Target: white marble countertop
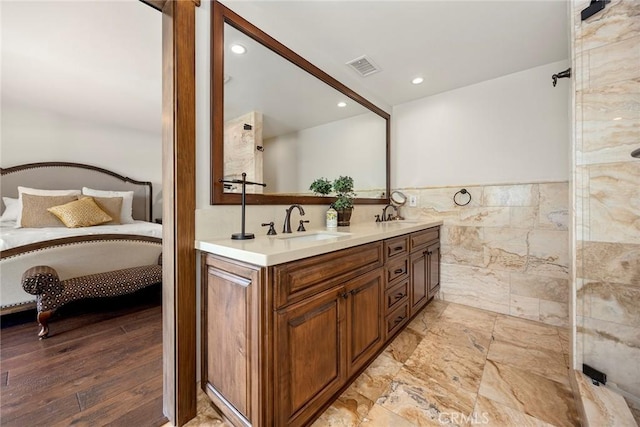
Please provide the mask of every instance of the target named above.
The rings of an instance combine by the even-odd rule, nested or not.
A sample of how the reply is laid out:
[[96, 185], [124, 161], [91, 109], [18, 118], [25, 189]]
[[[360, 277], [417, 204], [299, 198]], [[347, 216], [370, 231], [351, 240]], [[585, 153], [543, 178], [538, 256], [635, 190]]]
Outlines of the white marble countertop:
[[[390, 221], [392, 222], [354, 224], [349, 227], [339, 227], [335, 229], [315, 229], [304, 232], [295, 232], [291, 234], [279, 234], [275, 236], [258, 236], [254, 239], [249, 240], [213, 239], [196, 240], [195, 248], [202, 251], [242, 261], [260, 266], [270, 266], [348, 248], [405, 234], [441, 225], [443, 221]], [[324, 240], [311, 240], [317, 237]]]

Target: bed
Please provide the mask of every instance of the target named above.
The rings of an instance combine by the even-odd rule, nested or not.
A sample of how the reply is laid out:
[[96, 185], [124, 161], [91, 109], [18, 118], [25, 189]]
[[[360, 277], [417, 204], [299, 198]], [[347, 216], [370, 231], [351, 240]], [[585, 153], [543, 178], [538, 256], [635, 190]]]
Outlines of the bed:
[[162, 249], [162, 226], [153, 222], [152, 199], [152, 184], [128, 178], [102, 168], [83, 164], [63, 162], [47, 162], [26, 164], [8, 168], [0, 168], [0, 190], [2, 197], [18, 198], [18, 186], [47, 190], [74, 189], [80, 190], [84, 187], [98, 191], [134, 191], [131, 206], [132, 222], [118, 225], [98, 225], [90, 227], [68, 228], [63, 226], [36, 228], [16, 228], [16, 224], [9, 221], [0, 222], [0, 314], [6, 314], [36, 307], [36, 297], [23, 289], [23, 274], [34, 266], [47, 266], [54, 269], [61, 282], [75, 278], [150, 265], [158, 265]]

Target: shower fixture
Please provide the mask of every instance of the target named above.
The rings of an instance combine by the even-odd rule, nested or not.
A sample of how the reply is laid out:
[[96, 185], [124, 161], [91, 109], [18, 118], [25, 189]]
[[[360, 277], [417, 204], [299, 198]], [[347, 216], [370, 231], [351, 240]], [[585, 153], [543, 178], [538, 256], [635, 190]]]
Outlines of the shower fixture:
[[552, 75], [552, 80], [554, 88], [555, 87], [559, 78], [570, 78], [571, 76], [571, 68], [569, 68], [559, 73], [555, 74]]

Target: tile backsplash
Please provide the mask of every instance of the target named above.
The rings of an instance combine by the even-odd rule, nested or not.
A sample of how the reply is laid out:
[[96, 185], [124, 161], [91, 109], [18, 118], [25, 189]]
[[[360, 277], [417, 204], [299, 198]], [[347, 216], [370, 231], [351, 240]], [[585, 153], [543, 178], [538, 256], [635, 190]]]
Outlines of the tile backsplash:
[[[456, 206], [452, 197], [461, 187], [414, 188], [400, 189], [404, 194], [418, 196], [418, 207], [402, 207], [402, 214], [407, 218], [443, 219], [441, 299], [559, 326], [568, 326], [569, 276], [568, 222], [569, 214], [569, 187], [567, 182], [525, 183], [510, 185], [490, 185], [465, 187], [472, 199], [467, 206]], [[456, 199], [461, 203], [467, 202], [467, 195], [459, 194]]]

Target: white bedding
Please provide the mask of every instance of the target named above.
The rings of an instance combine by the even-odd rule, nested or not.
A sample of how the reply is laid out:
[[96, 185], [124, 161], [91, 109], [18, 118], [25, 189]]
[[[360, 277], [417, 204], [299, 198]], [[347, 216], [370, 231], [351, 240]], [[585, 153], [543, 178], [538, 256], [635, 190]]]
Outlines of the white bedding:
[[15, 222], [0, 222], [0, 250], [5, 250], [24, 245], [55, 239], [76, 236], [106, 234], [128, 234], [162, 238], [162, 225], [143, 221], [135, 221], [134, 223], [117, 225], [105, 225], [77, 228], [56, 227], [40, 228], [15, 228]]

